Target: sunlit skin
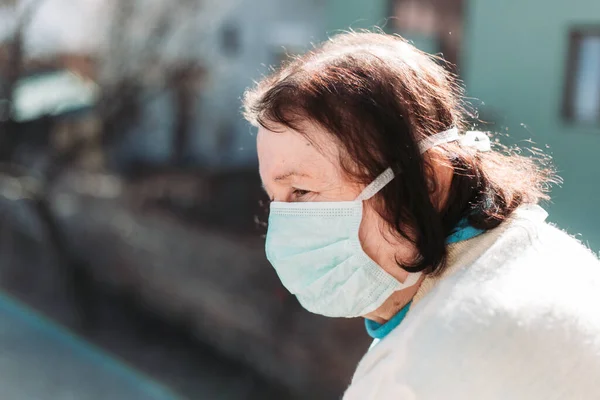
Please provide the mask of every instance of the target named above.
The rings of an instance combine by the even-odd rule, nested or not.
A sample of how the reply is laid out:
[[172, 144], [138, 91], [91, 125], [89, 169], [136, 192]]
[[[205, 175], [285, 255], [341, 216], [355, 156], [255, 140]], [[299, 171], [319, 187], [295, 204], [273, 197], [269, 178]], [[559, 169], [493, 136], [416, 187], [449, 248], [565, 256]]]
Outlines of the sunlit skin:
[[[305, 135], [283, 127], [277, 127], [275, 132], [259, 127], [257, 142], [260, 175], [265, 189], [272, 201], [291, 202], [309, 202], [348, 201], [355, 200], [365, 186], [352, 181], [341, 169], [339, 148], [331, 137], [319, 127], [308, 123], [303, 128]], [[386, 223], [376, 211], [374, 207], [377, 197], [365, 202], [363, 218], [359, 229], [359, 239], [366, 254], [382, 268], [401, 283], [405, 280], [408, 273], [397, 265], [396, 260], [408, 262], [414, 259], [416, 252], [415, 246], [408, 240], [392, 233]], [[422, 281], [423, 276], [416, 285], [396, 292], [380, 307], [365, 317], [381, 323], [390, 319], [414, 297]], [[440, 194], [435, 194], [440, 204], [444, 202], [452, 175], [452, 170], [441, 162], [434, 168]]]

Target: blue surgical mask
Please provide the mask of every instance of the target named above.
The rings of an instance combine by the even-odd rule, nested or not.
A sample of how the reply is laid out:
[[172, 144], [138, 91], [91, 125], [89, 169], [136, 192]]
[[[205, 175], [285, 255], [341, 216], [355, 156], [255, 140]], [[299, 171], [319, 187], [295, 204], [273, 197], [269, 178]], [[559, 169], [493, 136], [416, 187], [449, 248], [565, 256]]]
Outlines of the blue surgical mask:
[[[404, 282], [400, 282], [375, 263], [364, 251], [359, 240], [359, 229], [363, 215], [363, 202], [374, 196], [394, 178], [394, 172], [388, 168], [353, 201], [331, 202], [303, 202], [297, 203], [271, 202], [266, 247], [267, 257], [275, 269], [284, 286], [297, 297], [302, 306], [311, 312], [331, 317], [354, 317], [363, 316], [379, 308], [394, 292], [410, 287], [418, 282], [421, 273], [410, 273]], [[425, 139], [419, 145], [422, 153], [437, 145], [462, 139], [454, 128]]]

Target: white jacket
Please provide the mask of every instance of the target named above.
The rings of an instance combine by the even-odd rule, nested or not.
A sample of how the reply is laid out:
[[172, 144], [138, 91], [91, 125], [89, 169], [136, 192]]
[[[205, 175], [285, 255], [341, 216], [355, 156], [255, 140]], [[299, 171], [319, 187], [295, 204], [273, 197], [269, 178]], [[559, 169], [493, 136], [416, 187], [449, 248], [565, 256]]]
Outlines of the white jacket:
[[390, 399], [407, 400], [417, 399], [430, 400], [472, 399], [483, 400], [555, 400], [600, 399], [600, 261], [576, 240], [545, 222], [546, 213], [536, 205], [519, 209], [513, 218], [494, 230], [450, 247], [449, 268], [440, 279], [428, 278], [423, 283], [407, 316], [399, 326], [380, 342], [374, 345], [361, 361], [345, 395], [344, 400]]

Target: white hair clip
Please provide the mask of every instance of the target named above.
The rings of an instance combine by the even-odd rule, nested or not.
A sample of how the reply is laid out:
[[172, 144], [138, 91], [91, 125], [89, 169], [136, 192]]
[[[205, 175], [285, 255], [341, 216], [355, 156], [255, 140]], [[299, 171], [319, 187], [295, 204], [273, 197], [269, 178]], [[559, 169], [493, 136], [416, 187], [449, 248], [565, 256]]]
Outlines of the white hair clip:
[[460, 136], [459, 141], [461, 145], [474, 148], [478, 151], [483, 152], [491, 151], [491, 143], [489, 138], [484, 132], [476, 131], [468, 131], [464, 133], [466, 134]]
[[419, 144], [420, 153], [423, 153], [434, 147], [438, 146], [442, 144], [457, 141], [463, 146], [474, 148], [479, 151], [484, 152], [491, 150], [491, 145], [489, 137], [484, 132], [476, 131], [468, 131], [463, 134], [459, 134], [458, 128], [454, 127], [450, 129], [433, 135], [422, 140]]

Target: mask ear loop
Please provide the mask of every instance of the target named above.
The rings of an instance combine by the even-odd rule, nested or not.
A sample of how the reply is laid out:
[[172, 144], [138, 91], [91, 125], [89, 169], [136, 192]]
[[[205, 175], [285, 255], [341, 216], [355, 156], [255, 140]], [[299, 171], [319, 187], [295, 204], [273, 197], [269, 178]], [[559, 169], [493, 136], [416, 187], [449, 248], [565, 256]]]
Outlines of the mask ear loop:
[[[433, 147], [446, 143], [458, 140], [460, 139], [458, 129], [455, 127], [445, 131], [441, 132], [424, 139], [419, 144], [419, 149], [421, 154], [422, 154]], [[370, 184], [366, 187], [356, 199], [356, 201], [364, 201], [371, 198], [390, 182], [394, 179], [395, 174], [391, 168], [388, 168], [381, 174]]]
[[[462, 145], [476, 148], [479, 151], [490, 151], [490, 142], [489, 137], [482, 132], [468, 132], [462, 136], [459, 133], [458, 128], [454, 127], [447, 130], [428, 137], [420, 141], [418, 145], [421, 154], [422, 154], [434, 147], [447, 143], [455, 141], [459, 141]], [[366, 187], [356, 199], [356, 201], [364, 201], [371, 198], [390, 182], [394, 179], [395, 174], [390, 167], [381, 174], [370, 184]]]
[[421, 154], [422, 154], [434, 147], [443, 144], [451, 142], [460, 140], [458, 128], [454, 127], [445, 131], [435, 134], [424, 139], [419, 142], [419, 149]]
[[366, 187], [356, 199], [355, 201], [363, 201], [367, 200], [371, 198], [390, 182], [394, 179], [395, 174], [391, 168], [387, 168], [384, 172], [377, 177], [373, 182]]
[[[489, 138], [484, 132], [468, 132], [463, 137], [459, 133], [458, 128], [454, 127], [426, 138], [420, 141], [418, 145], [421, 154], [439, 145], [451, 142], [458, 141], [463, 145], [475, 148], [480, 151], [491, 151]], [[384, 172], [377, 177], [374, 181], [365, 188], [357, 198], [356, 201], [364, 201], [371, 198], [390, 182], [394, 179], [395, 175], [391, 168], [387, 168]], [[405, 281], [401, 283], [401, 288], [398, 290], [412, 286], [417, 283], [422, 273], [409, 273]]]

